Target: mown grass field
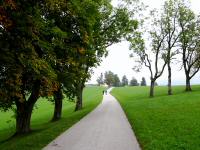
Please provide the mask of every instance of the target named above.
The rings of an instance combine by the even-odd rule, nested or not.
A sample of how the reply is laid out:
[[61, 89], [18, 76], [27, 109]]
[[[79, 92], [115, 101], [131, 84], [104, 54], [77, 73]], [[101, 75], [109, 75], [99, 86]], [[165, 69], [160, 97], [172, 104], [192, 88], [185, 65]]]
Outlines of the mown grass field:
[[193, 86], [193, 91], [188, 93], [184, 92], [184, 86], [174, 86], [173, 89], [174, 93], [171, 97], [166, 95], [167, 91], [167, 87], [156, 87], [155, 92], [156, 93], [154, 98], [149, 98], [148, 95], [149, 91], [149, 87], [136, 87], [114, 88], [112, 94], [118, 99], [126, 114], [133, 128], [137, 138], [143, 150], [200, 150], [200, 86]]
[[64, 101], [63, 110], [63, 116], [61, 120], [56, 122], [50, 122], [51, 119], [53, 115], [53, 109], [54, 107], [52, 103], [44, 99], [40, 99], [36, 104], [37, 108], [35, 109], [34, 109], [31, 122], [31, 126], [33, 130], [31, 134], [23, 136], [20, 136], [4, 141], [14, 134], [15, 128], [15, 121], [13, 117], [13, 113], [12, 111], [6, 112], [0, 112], [0, 150], [39, 150], [42, 148], [55, 138], [61, 133], [70, 127], [78, 121], [92, 110], [101, 102], [102, 98], [102, 93], [103, 87], [88, 87], [84, 89], [83, 100], [84, 100], [83, 105], [83, 110], [76, 112], [74, 112], [75, 104], [74, 102], [70, 102], [66, 100]]

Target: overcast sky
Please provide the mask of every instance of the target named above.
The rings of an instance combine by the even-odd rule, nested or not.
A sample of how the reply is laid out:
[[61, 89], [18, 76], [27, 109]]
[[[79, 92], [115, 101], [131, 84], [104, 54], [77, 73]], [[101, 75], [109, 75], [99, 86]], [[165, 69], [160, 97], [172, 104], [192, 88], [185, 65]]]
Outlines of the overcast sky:
[[[130, 51], [128, 42], [120, 42], [122, 43], [115, 44], [111, 46], [108, 48], [109, 54], [106, 58], [104, 58], [101, 64], [101, 65], [96, 68], [93, 69], [94, 73], [88, 83], [92, 83], [95, 84], [96, 82], [97, 77], [102, 73], [109, 70], [113, 72], [118, 75], [121, 79], [123, 75], [127, 76], [129, 80], [133, 77], [134, 77], [140, 82], [142, 77], [145, 77], [147, 81], [147, 84], [149, 84], [150, 75], [149, 70], [144, 67], [143, 68], [139, 73], [134, 72], [133, 67], [135, 63], [134, 63], [133, 59], [129, 57]], [[185, 75], [183, 71], [184, 70], [180, 70], [180, 64], [173, 63], [172, 66], [172, 84], [175, 85], [180, 85], [185, 84]], [[152, 8], [160, 8], [165, 0], [141, 0], [145, 3], [144, 4], [149, 6]], [[199, 13], [200, 11], [200, 1], [198, 0], [191, 0], [191, 8], [196, 12], [194, 13]], [[159, 85], [167, 85], [167, 68], [166, 68], [164, 73], [163, 74], [157, 81]], [[200, 84], [200, 73], [198, 73], [191, 81], [192, 84]], [[114, 1], [113, 4], [116, 4], [116, 1]]]

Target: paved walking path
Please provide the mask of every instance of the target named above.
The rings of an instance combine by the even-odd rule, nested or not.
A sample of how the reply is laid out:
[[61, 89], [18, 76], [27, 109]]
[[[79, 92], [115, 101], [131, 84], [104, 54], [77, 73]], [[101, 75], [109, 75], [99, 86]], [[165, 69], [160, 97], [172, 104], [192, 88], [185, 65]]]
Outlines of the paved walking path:
[[[108, 94], [104, 96], [102, 103], [93, 111], [86, 116], [81, 120], [65, 132], [58, 137], [43, 149], [46, 150], [141, 150], [133, 132], [129, 123], [121, 107], [117, 101], [113, 96], [108, 93]], [[109, 92], [111, 90], [111, 89], [107, 91]]]

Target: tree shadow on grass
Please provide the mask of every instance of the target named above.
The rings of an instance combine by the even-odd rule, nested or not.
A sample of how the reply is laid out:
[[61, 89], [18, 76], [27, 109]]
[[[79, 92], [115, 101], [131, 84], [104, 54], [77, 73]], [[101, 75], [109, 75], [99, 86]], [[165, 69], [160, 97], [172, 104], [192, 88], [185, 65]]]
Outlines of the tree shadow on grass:
[[28, 133], [20, 134], [12, 133], [11, 136], [10, 136], [7, 138], [1, 141], [0, 140], [0, 144], [3, 144], [10, 141], [17, 139], [25, 138], [26, 137], [31, 136], [40, 132], [46, 130], [50, 128], [50, 125], [48, 128], [47, 124], [49, 123], [44, 123], [43, 125], [45, 126], [42, 127], [37, 129], [33, 129]]

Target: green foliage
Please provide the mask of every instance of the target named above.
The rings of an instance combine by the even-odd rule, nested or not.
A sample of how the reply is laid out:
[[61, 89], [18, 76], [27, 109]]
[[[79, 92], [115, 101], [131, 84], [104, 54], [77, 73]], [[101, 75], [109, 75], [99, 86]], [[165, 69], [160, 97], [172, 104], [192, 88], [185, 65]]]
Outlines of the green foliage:
[[141, 85], [142, 86], [146, 86], [147, 84], [146, 85], [146, 80], [143, 76], [142, 79], [140, 86]]
[[101, 72], [101, 74], [97, 79], [97, 83], [100, 85], [104, 84], [103, 72], [102, 74]]
[[139, 84], [136, 78], [133, 77], [130, 81], [130, 84], [128, 85], [133, 86], [138, 86]]
[[181, 51], [180, 52], [182, 55], [182, 63], [184, 68], [186, 79], [186, 90], [190, 92], [191, 88], [187, 86], [190, 85], [190, 79], [192, 79], [199, 70], [200, 68], [199, 62], [200, 62], [199, 48], [200, 48], [199, 40], [200, 32], [200, 20], [199, 16], [197, 16], [187, 4], [184, 0], [183, 2], [178, 5], [180, 5], [178, 9], [179, 14], [178, 19], [179, 26], [180, 30], [180, 36], [179, 40], [180, 48]]
[[116, 87], [122, 86], [121, 85], [121, 83], [119, 78], [117, 74], [114, 75], [114, 79], [113, 86]]
[[117, 87], [121, 86], [121, 83], [119, 78], [118, 75], [113, 73], [114, 72], [108, 71], [106, 73], [105, 71], [104, 78], [104, 83], [105, 83], [109, 86], [113, 86]]
[[[84, 1], [77, 0], [63, 1], [53, 1], [49, 0], [41, 2], [37, 1], [30, 2], [22, 1], [14, 1], [3, 1], [2, 9], [4, 13], [1, 17], [6, 18], [7, 19], [1, 19], [1, 45], [5, 45], [2, 48], [1, 62], [2, 66], [1, 70], [2, 74], [8, 75], [14, 72], [21, 75], [19, 78], [23, 78], [24, 74], [31, 75], [31, 83], [34, 83], [34, 80], [41, 80], [44, 78], [48, 81], [46, 87], [50, 91], [57, 90], [54, 88], [50, 89], [53, 81], [63, 84], [69, 96], [74, 95], [76, 90], [75, 85], [81, 81], [83, 85], [90, 76], [91, 68], [99, 64], [101, 60], [101, 57], [107, 54], [106, 48], [112, 44], [119, 42], [137, 27], [137, 21], [131, 19], [128, 11], [125, 7], [113, 8], [109, 0], [95, 1], [88, 0]], [[19, 94], [20, 89], [23, 83], [19, 83], [14, 91], [14, 96], [20, 98], [24, 97], [23, 93]], [[6, 90], [7, 85], [3, 84], [8, 78], [1, 82], [5, 90]], [[30, 88], [25, 90], [31, 92], [31, 85]], [[1, 93], [9, 93], [10, 89], [6, 92], [0, 92]], [[13, 81], [18, 80], [14, 77]], [[5, 98], [7, 96], [3, 95], [1, 96]], [[10, 25], [6, 24], [10, 21]], [[12, 46], [8, 44], [12, 42]], [[5, 72], [5, 70], [9, 70], [9, 72]], [[10, 97], [9, 99], [14, 99]]]
[[[0, 38], [1, 52], [1, 59], [0, 57], [1, 64], [0, 73], [2, 76], [0, 84], [1, 88], [0, 91], [1, 95], [0, 102], [1, 108], [6, 109], [10, 108], [14, 102], [21, 102], [26, 101], [26, 93], [31, 93], [33, 89], [34, 83], [38, 80], [42, 81], [41, 89], [41, 93], [47, 92], [45, 95], [48, 95], [51, 91], [49, 87], [52, 87], [57, 76], [54, 71], [51, 65], [47, 62], [48, 54], [42, 46], [46, 44], [39, 44], [39, 42], [49, 44], [46, 40], [41, 38], [43, 34], [41, 34], [45, 24], [45, 20], [41, 17], [40, 8], [38, 7], [39, 3], [34, 1], [35, 2], [18, 1], [20, 2], [11, 1], [4, 1], [3, 4], [3, 10], [12, 23], [9, 28], [2, 22]], [[7, 6], [12, 2], [12, 6]], [[10, 7], [15, 7], [11, 9]], [[44, 96], [42, 93], [41, 96]]]
[[125, 86], [129, 84], [127, 83], [129, 83], [127, 78], [125, 74], [122, 78], [122, 86]]
[[39, 97], [48, 97], [53, 95], [58, 89], [62, 88], [66, 95], [71, 99], [81, 93], [85, 83], [90, 77], [92, 68], [97, 66], [101, 62], [101, 58], [107, 54], [106, 48], [114, 43], [119, 42], [137, 27], [137, 21], [133, 20], [127, 8], [123, 6], [116, 8], [112, 7], [110, 0], [84, 0], [54, 1], [50, 0], [42, 1], [8, 0], [10, 1], [1, 1], [0, 11], [2, 12], [0, 15], [0, 61], [1, 65], [0, 70], [0, 109], [7, 110], [13, 107], [17, 106], [17, 116], [22, 116], [27, 112], [31, 113], [32, 108]]
[[[147, 67], [150, 73], [150, 76], [151, 80], [155, 80], [161, 76], [164, 70], [167, 63], [166, 59], [162, 61], [161, 57], [162, 58], [166, 58], [166, 51], [164, 51], [166, 43], [165, 41], [166, 37], [166, 35], [164, 32], [163, 25], [164, 27], [164, 22], [162, 22], [162, 19], [159, 14], [160, 13], [155, 10], [154, 10], [150, 12], [151, 17], [145, 20], [146, 26], [143, 26], [142, 22], [140, 28], [131, 34], [134, 34], [130, 36], [129, 36], [128, 40], [130, 43], [130, 49], [133, 52], [131, 56], [135, 57], [137, 63], [136, 64], [133, 69], [136, 71], [140, 71], [143, 66]], [[145, 39], [145, 37], [148, 37], [148, 43]]]
[[114, 73], [110, 71], [106, 71], [108, 72], [105, 72], [104, 77], [104, 81], [108, 86], [112, 86], [115, 80], [114, 77]]

